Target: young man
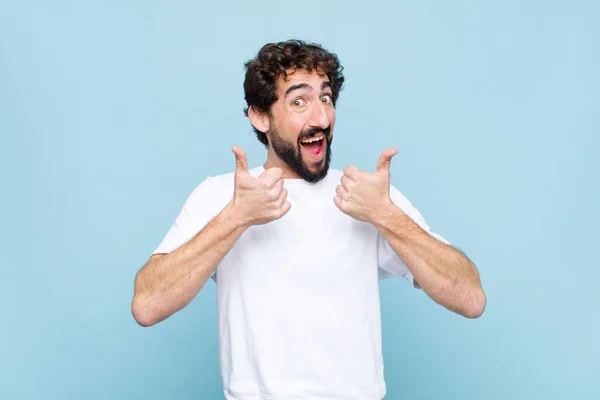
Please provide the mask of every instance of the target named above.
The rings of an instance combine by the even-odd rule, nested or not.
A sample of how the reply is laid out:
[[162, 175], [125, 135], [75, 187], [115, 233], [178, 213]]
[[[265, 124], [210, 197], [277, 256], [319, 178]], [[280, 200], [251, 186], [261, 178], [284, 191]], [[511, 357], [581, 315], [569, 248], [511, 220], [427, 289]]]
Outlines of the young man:
[[480, 317], [487, 303], [476, 267], [440, 235], [433, 233], [417, 209], [390, 182], [390, 162], [396, 152], [393, 148], [382, 152], [373, 173], [350, 166], [341, 171], [329, 169], [335, 121], [335, 104], [344, 81], [338, 57], [317, 45], [293, 41], [264, 45], [255, 59], [248, 62], [244, 86], [248, 107], [246, 112], [259, 139], [267, 148], [265, 165], [249, 168], [244, 151], [235, 146], [236, 172], [205, 178], [190, 195], [169, 232], [136, 277], [132, 311], [137, 322], [145, 327], [156, 324], [186, 306], [211, 277], [217, 284], [220, 363], [226, 399], [382, 399], [385, 394], [381, 340], [379, 279], [403, 276], [439, 304], [467, 318]]

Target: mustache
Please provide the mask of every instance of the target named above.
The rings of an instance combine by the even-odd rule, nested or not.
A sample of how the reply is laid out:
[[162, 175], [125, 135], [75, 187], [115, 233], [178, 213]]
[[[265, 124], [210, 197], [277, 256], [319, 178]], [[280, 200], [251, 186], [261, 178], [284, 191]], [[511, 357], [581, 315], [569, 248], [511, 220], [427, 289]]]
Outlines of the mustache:
[[309, 138], [310, 138], [321, 132], [323, 132], [323, 133], [328, 140], [331, 129], [331, 126], [328, 126], [328, 127], [324, 129], [316, 128], [311, 128], [304, 131], [299, 135], [298, 140], [299, 141]]

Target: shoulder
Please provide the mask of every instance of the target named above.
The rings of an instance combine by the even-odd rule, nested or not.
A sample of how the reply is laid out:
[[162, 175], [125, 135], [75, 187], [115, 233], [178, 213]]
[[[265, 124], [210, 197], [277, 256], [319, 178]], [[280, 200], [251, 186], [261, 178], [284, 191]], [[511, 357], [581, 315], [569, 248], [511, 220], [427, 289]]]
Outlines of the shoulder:
[[409, 200], [405, 194], [401, 192], [401, 191], [391, 183], [390, 188], [390, 196], [393, 202], [395, 203], [399, 206], [412, 206], [411, 202]]
[[[223, 186], [228, 187], [234, 184], [235, 171], [230, 171], [232, 172], [227, 172], [219, 174], [207, 176], [204, 181], [210, 181], [213, 185], [218, 186]], [[261, 166], [257, 166], [249, 169], [250, 174], [255, 177], [259, 176], [265, 169]]]
[[[233, 195], [235, 179], [235, 171], [234, 171], [207, 176], [197, 184], [193, 194], [197, 197], [202, 196], [202, 197], [211, 196], [216, 204], [216, 206], [223, 206], [231, 197]], [[260, 175], [264, 170], [262, 166], [258, 166], [249, 169], [250, 174], [255, 177]]]

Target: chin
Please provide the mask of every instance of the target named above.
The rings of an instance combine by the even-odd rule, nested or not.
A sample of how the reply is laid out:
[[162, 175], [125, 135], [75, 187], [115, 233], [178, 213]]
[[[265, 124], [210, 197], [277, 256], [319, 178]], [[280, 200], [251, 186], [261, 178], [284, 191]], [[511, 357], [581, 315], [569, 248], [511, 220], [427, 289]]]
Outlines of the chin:
[[325, 161], [325, 159], [324, 159], [320, 161], [312, 161], [308, 164], [305, 160], [305, 164], [308, 170], [313, 173], [317, 173], [321, 172], [326, 169], [327, 169], [327, 165]]
[[327, 175], [329, 167], [327, 163], [323, 160], [315, 165], [311, 166], [306, 165], [306, 172], [302, 175], [303, 179], [307, 181], [312, 183], [316, 183], [323, 179]]

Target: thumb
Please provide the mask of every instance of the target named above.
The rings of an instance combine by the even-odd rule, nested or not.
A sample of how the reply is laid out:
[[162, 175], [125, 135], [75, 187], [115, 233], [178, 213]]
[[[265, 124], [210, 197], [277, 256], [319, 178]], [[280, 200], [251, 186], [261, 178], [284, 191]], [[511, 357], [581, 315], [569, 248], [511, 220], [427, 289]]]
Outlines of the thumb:
[[248, 165], [246, 155], [244, 151], [240, 148], [236, 146], [233, 146], [232, 150], [235, 155], [236, 161], [236, 172], [248, 172]]
[[379, 158], [377, 165], [376, 172], [381, 173], [385, 173], [389, 174], [390, 170], [390, 165], [392, 157], [397, 154], [397, 150], [392, 148], [384, 151]]

